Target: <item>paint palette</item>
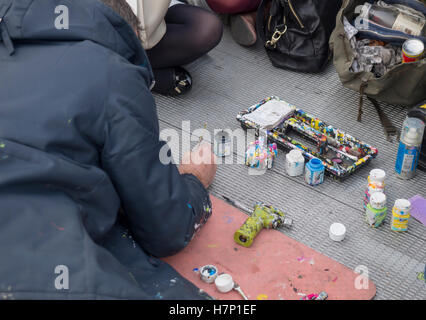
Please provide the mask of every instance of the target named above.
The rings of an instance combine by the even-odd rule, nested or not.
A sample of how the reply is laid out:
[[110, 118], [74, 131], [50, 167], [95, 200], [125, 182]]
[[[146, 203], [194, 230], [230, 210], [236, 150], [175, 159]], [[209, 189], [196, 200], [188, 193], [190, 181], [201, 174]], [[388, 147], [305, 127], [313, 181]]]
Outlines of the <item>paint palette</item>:
[[268, 138], [279, 146], [287, 150], [300, 149], [307, 161], [316, 158], [320, 159], [323, 163], [326, 169], [326, 173], [336, 179], [342, 180], [350, 175], [360, 168], [368, 163], [377, 156], [378, 150], [366, 143], [342, 131], [295, 107], [292, 114], [283, 116], [283, 121], [270, 130], [264, 129], [256, 123], [252, 121], [248, 121], [249, 117], [246, 115], [254, 112], [270, 101], [283, 101], [276, 97], [269, 97], [258, 104], [238, 114], [237, 119], [245, 129], [250, 129], [265, 130]]

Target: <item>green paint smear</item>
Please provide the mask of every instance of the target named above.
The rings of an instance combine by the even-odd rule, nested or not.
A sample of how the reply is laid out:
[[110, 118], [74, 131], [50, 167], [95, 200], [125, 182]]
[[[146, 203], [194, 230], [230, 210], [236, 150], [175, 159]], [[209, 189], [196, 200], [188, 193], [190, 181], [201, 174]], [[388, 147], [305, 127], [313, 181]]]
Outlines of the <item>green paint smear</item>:
[[419, 280], [426, 281], [425, 279], [425, 275], [424, 272], [421, 272], [417, 274], [417, 279]]

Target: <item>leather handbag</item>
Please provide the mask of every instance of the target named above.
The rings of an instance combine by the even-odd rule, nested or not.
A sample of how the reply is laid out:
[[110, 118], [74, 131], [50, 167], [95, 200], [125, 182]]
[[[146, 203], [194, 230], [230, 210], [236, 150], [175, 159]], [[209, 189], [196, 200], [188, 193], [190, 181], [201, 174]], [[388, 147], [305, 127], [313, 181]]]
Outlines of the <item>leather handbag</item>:
[[263, 42], [267, 53], [273, 65], [280, 68], [284, 68], [297, 71], [314, 73], [319, 72], [326, 66], [330, 59], [329, 38], [335, 26], [336, 16], [342, 4], [342, 0], [263, 0], [260, 5], [257, 15], [257, 26], [259, 37]]

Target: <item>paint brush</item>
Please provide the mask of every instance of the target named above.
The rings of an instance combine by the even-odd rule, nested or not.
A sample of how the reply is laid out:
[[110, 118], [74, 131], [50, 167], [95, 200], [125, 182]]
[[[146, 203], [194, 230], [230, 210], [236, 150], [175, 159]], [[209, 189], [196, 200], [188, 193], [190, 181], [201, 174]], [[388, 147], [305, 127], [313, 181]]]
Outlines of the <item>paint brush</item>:
[[250, 214], [253, 212], [253, 209], [250, 209], [243, 204], [237, 201], [234, 201], [227, 197], [223, 195], [222, 196], [222, 197], [225, 201], [229, 203], [233, 206]]

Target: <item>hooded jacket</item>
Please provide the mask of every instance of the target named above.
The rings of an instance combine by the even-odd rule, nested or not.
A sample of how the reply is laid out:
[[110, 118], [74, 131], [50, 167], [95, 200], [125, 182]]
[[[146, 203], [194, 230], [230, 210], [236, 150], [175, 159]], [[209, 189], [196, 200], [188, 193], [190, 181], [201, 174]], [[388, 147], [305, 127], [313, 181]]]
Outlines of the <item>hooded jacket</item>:
[[[208, 193], [194, 175], [180, 175], [175, 165], [161, 163], [159, 154], [166, 144], [159, 140], [159, 128], [155, 103], [149, 89], [153, 79], [151, 68], [140, 42], [129, 25], [110, 8], [95, 0], [0, 0], [0, 293], [3, 298], [21, 299], [150, 299], [163, 288], [157, 284], [179, 275], [157, 258], [172, 255], [184, 248], [211, 213]], [[166, 288], [159, 296], [184, 299], [196, 297], [195, 288], [181, 278], [182, 287]], [[117, 227], [117, 213], [121, 207], [130, 230]]]

